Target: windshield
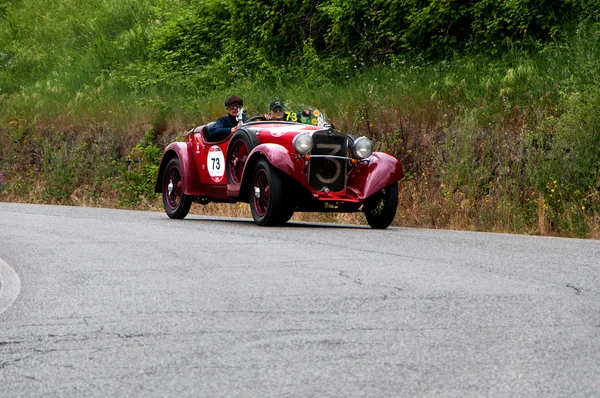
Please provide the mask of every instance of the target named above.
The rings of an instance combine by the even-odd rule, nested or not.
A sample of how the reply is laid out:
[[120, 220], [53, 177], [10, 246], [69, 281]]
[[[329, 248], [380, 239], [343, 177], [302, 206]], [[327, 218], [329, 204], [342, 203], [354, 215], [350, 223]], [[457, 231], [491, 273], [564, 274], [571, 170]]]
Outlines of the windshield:
[[326, 119], [324, 114], [315, 108], [311, 107], [295, 112], [285, 112], [285, 121], [289, 121], [306, 124], [318, 126], [324, 126], [326, 123]]

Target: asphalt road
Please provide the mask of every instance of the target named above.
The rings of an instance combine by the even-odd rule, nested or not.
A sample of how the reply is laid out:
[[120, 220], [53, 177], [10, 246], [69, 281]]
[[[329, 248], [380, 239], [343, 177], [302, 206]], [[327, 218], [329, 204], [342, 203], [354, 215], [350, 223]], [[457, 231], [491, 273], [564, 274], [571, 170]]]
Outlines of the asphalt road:
[[510, 397], [553, 396], [576, 397], [600, 396], [600, 241], [396, 228], [380, 231], [366, 227], [295, 223], [279, 228], [258, 227], [248, 220], [193, 216], [181, 221], [171, 220], [161, 213], [0, 203], [0, 397], [270, 397], [293, 396], [304, 397], [481, 396]]

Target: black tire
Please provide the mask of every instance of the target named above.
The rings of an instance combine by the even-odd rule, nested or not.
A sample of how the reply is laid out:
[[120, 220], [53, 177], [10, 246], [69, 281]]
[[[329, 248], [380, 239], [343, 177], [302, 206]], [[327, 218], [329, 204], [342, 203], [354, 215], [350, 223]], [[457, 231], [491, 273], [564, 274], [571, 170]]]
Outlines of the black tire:
[[295, 212], [297, 202], [296, 191], [294, 188], [294, 181], [289, 177], [281, 173], [282, 178], [283, 190], [282, 215], [279, 223], [283, 225], [289, 221], [293, 216]]
[[279, 223], [283, 225], [284, 224], [288, 222], [293, 216], [295, 212], [295, 211], [294, 207], [290, 206], [285, 206], [282, 212], [282, 215], [280, 221], [279, 219]]
[[235, 132], [230, 141], [227, 152], [226, 171], [228, 183], [235, 184], [240, 184], [242, 180], [244, 167], [250, 152], [254, 147], [258, 145], [258, 140], [256, 136], [251, 134], [244, 130], [239, 130]]
[[[269, 164], [265, 159], [261, 159], [256, 164], [253, 171], [249, 195], [249, 201], [253, 218], [256, 224], [262, 226], [269, 226], [281, 224], [287, 222], [291, 216], [285, 209], [283, 201], [284, 197], [284, 188], [283, 180], [279, 171]], [[285, 219], [288, 215], [290, 217]]]
[[183, 184], [181, 163], [176, 157], [169, 160], [165, 168], [161, 187], [162, 191], [163, 204], [168, 217], [174, 219], [182, 219], [186, 217], [189, 212], [193, 200], [191, 196], [187, 195], [183, 192]]
[[368, 198], [363, 208], [368, 224], [375, 229], [385, 229], [391, 224], [396, 214], [398, 203], [398, 184], [394, 183]]

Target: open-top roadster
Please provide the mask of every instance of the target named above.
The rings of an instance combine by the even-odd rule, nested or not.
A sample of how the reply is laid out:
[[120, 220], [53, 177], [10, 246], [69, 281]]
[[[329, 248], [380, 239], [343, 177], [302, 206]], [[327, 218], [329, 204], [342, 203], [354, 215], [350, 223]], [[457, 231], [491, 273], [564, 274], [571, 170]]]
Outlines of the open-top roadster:
[[174, 142], [165, 147], [157, 177], [155, 191], [162, 193], [164, 207], [169, 218], [182, 219], [187, 215], [193, 202], [204, 204], [211, 202], [249, 202], [254, 220], [259, 225], [276, 225], [286, 223], [295, 212], [364, 212], [368, 223], [372, 228], [385, 229], [392, 223], [397, 209], [398, 197], [398, 182], [403, 176], [402, 166], [396, 158], [386, 153], [374, 152], [371, 140], [366, 137], [356, 138], [338, 131], [326, 123], [323, 114], [316, 109], [309, 109], [287, 114], [286, 121], [269, 121], [259, 116], [244, 122], [238, 117], [240, 128], [224, 140], [217, 142], [207, 142], [206, 135], [213, 123], [197, 127], [190, 131], [183, 142]]

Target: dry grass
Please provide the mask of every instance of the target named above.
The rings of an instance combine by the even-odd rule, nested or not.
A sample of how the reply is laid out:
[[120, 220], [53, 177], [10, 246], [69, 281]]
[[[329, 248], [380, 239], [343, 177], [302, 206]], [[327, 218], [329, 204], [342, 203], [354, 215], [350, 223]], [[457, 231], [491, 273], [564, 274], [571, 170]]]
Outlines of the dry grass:
[[[537, 202], [537, 215], [538, 223], [535, 229], [506, 215], [511, 213], [496, 203], [489, 205], [490, 209], [498, 209], [489, 220], [482, 220], [481, 212], [477, 212], [473, 203], [459, 194], [448, 198], [440, 194], [440, 186], [432, 187], [425, 179], [400, 182], [398, 211], [392, 225], [398, 227], [441, 229], [449, 230], [480, 231], [548, 236], [560, 236], [553, 231], [541, 195]], [[59, 204], [86, 207], [121, 208], [116, 191], [105, 195], [101, 198], [93, 199], [84, 187], [78, 188], [71, 194], [67, 203], [48, 202], [43, 200], [44, 184], [42, 180], [33, 184], [28, 195], [2, 194], [2, 201], [7, 202], [41, 204]], [[238, 202], [233, 204], [225, 203], [193, 204], [189, 214], [223, 217], [252, 219], [250, 208], [247, 203]], [[294, 214], [292, 221], [358, 225], [368, 225], [363, 213], [308, 213], [301, 212]], [[600, 214], [590, 214], [585, 219], [590, 231], [584, 236], [589, 239], [600, 239]], [[157, 197], [151, 200], [144, 199], [132, 210], [163, 212], [162, 198]]]
[[537, 202], [538, 226], [538, 230], [540, 235], [544, 236], [548, 236], [550, 229], [548, 220], [546, 216], [546, 208], [544, 200], [542, 195], [540, 195]]

